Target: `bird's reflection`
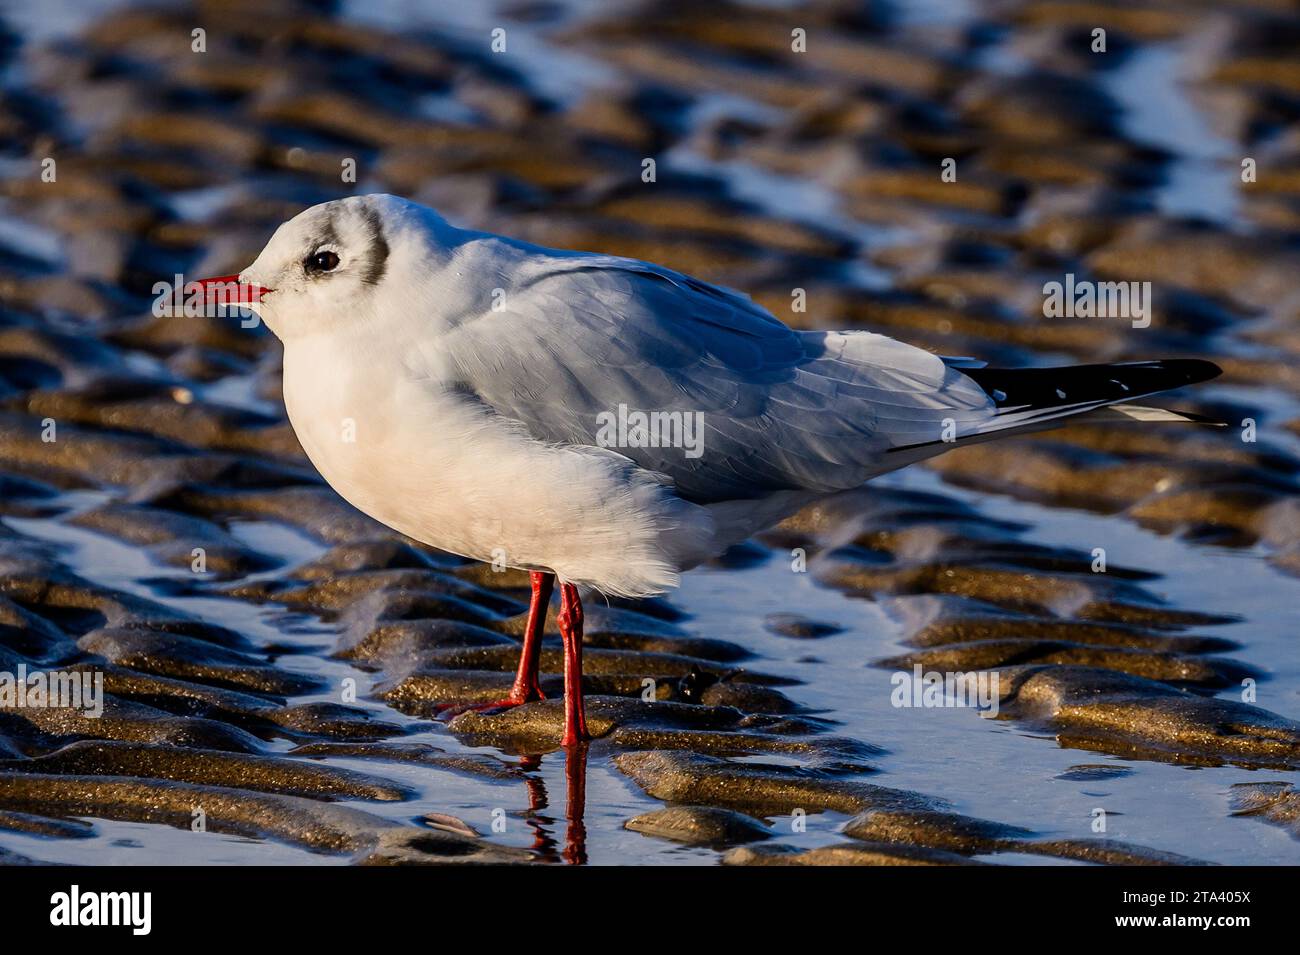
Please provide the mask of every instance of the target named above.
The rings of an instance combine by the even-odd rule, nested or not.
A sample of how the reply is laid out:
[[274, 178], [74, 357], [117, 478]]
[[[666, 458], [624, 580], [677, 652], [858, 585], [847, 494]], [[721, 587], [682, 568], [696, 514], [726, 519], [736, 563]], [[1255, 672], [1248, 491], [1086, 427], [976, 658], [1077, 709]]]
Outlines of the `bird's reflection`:
[[550, 827], [557, 821], [545, 813], [550, 803], [544, 778], [541, 773], [542, 755], [525, 755], [520, 758], [520, 768], [524, 771], [530, 806], [524, 821], [534, 832], [533, 848], [544, 861], [579, 865], [587, 863], [586, 834], [584, 821], [585, 803], [586, 771], [589, 743], [583, 742], [563, 749], [566, 787], [566, 827], [564, 847], [562, 853]]
[[566, 862], [573, 865], [585, 864], [587, 860], [586, 845], [586, 833], [584, 820], [587, 758], [589, 744], [584, 741], [565, 748], [565, 769], [567, 796], [566, 801], [566, 834], [564, 856]]

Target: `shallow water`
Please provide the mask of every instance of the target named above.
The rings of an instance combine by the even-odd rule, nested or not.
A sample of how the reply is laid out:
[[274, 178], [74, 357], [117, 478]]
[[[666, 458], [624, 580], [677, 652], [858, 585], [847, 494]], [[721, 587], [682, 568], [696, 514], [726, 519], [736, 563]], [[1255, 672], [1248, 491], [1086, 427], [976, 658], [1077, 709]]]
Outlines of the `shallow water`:
[[[869, 781], [945, 799], [959, 813], [1028, 827], [1060, 838], [1088, 838], [1096, 808], [1106, 810], [1108, 837], [1225, 864], [1300, 862], [1300, 844], [1280, 828], [1228, 817], [1228, 787], [1241, 782], [1292, 781], [1293, 774], [1225, 767], [1193, 768], [1061, 747], [1052, 736], [958, 708], [904, 709], [891, 705], [891, 672], [869, 662], [903, 652], [900, 626], [881, 603], [852, 598], [792, 569], [787, 553], [772, 548], [757, 565], [689, 571], [671, 602], [685, 613], [688, 634], [742, 643], [756, 654], [746, 667], [799, 681], [786, 695], [836, 724], [833, 732], [884, 747]], [[1086, 551], [1103, 544], [1114, 564], [1163, 574], [1149, 586], [1172, 606], [1241, 617], [1210, 632], [1241, 644], [1230, 655], [1265, 671], [1257, 692], [1260, 707], [1300, 720], [1300, 659], [1293, 642], [1300, 625], [1300, 581], [1270, 565], [1266, 549], [1210, 547], [1143, 529], [1125, 517], [1043, 505], [955, 486], [916, 466], [879, 480], [880, 487], [942, 492], [987, 516], [1026, 524], [1025, 541]], [[325, 677], [330, 688], [351, 677], [360, 687], [356, 705], [411, 731], [403, 742], [431, 742], [448, 752], [504, 753], [463, 744], [440, 723], [406, 716], [370, 697], [378, 676], [329, 656], [339, 630], [309, 615], [215, 596], [178, 595], [160, 583], [193, 580], [188, 570], [159, 566], [143, 551], [66, 523], [71, 515], [113, 498], [107, 492], [77, 491], [60, 494], [56, 518], [2, 518], [13, 531], [60, 546], [60, 559], [95, 583], [144, 596], [238, 631], [260, 646], [291, 646], [275, 663], [288, 671]], [[1231, 144], [1217, 136], [1180, 83], [1196, 52], [1165, 43], [1144, 46], [1098, 81], [1122, 105], [1127, 135], [1175, 154], [1166, 182], [1151, 191], [1154, 205], [1167, 216], [1193, 215], [1234, 229], [1239, 223]], [[541, 787], [479, 778], [425, 766], [328, 756], [323, 762], [392, 779], [418, 791], [411, 801], [343, 803], [406, 823], [432, 812], [455, 814], [492, 841], [535, 849], [555, 862], [575, 837], [565, 811], [566, 776], [563, 753], [543, 754], [530, 776]], [[917, 239], [907, 226], [867, 225], [844, 211], [841, 197], [821, 183], [736, 161], [710, 159], [685, 139], [663, 157], [665, 168], [720, 177], [729, 193], [778, 219], [815, 224], [852, 241], [860, 254], [845, 262], [841, 282], [866, 290], [890, 288], [894, 277], [865, 254]], [[60, 841], [0, 831], [0, 845], [49, 862], [335, 864], [347, 860], [273, 842], [96, 819], [93, 837]], [[594, 864], [716, 864], [715, 850], [685, 847], [623, 829], [627, 818], [661, 806], [596, 750], [592, 753], [586, 785], [584, 860]], [[513, 59], [537, 92], [565, 104], [618, 78], [613, 66], [547, 40], [550, 25], [509, 22]], [[368, 25], [409, 28], [418, 20], [463, 43], [477, 42], [502, 17], [494, 6], [464, 3], [429, 16], [426, 9], [394, 0], [378, 4], [346, 3], [344, 14]], [[328, 548], [291, 528], [244, 520], [229, 527], [238, 539], [282, 562], [269, 576], [318, 557]], [[779, 840], [804, 849], [841, 841], [842, 814], [810, 815], [804, 832], [790, 815], [771, 819]], [[1300, 403], [1281, 390], [1219, 385], [1203, 394], [1259, 408], [1275, 421], [1295, 419]], [[914, 31], [967, 24], [977, 4], [929, 2], [903, 8], [901, 24]], [[767, 107], [733, 94], [701, 94], [688, 114], [700, 127], [721, 118], [762, 118]], [[203, 400], [279, 414], [276, 406], [257, 396], [252, 377], [234, 375], [194, 390]], [[57, 238], [19, 224], [0, 208], [0, 243], [50, 263], [58, 262]], [[774, 634], [763, 625], [769, 614], [791, 611], [844, 629], [819, 640], [798, 640]], [[90, 19], [91, 7], [66, 3], [53, 23], [5, 17], [31, 39], [71, 33]], [[208, 223], [222, 207], [225, 193], [218, 187], [171, 197], [181, 219]], [[1083, 782], [1057, 778], [1078, 764], [1125, 766], [1128, 776]], [[569, 27], [602, 5], [566, 2], [558, 25]], [[1014, 53], [992, 50], [984, 62], [1001, 73], [1018, 69]], [[429, 98], [428, 116], [456, 119], [455, 102]], [[998, 863], [1048, 864], [1043, 857], [1001, 853]], [[1300, 438], [1280, 430], [1271, 440], [1294, 453]], [[335, 701], [333, 690], [292, 699]], [[1229, 334], [1222, 339], [1225, 349], [1249, 347]], [[504, 832], [492, 827], [504, 810]]]
[[[1235, 783], [1287, 780], [1290, 774], [1227, 768], [1187, 768], [1063, 748], [1052, 738], [960, 708], [900, 709], [890, 704], [892, 671], [870, 667], [868, 661], [901, 652], [896, 622], [875, 602], [850, 598], [792, 571], [787, 554], [775, 550], [758, 566], [735, 569], [700, 568], [687, 574], [672, 601], [692, 616], [683, 626], [692, 634], [732, 640], [754, 650], [753, 669], [801, 681], [787, 695], [839, 724], [834, 731], [885, 747], [873, 783], [940, 796], [964, 814], [1020, 825], [1063, 838], [1087, 836], [1094, 808], [1106, 809], [1108, 837], [1226, 864], [1296, 864], [1300, 852], [1285, 831], [1243, 820], [1196, 826], [1195, 820], [1220, 820], [1226, 813], [1228, 787]], [[1121, 521], [1084, 512], [1040, 507], [993, 495], [956, 491], [923, 469], [912, 469], [880, 480], [880, 485], [957, 494], [989, 516], [1030, 524], [1027, 541], [1076, 547], [1101, 539], [1119, 564], [1165, 569], [1157, 588], [1170, 604], [1245, 616], [1213, 631], [1243, 644], [1234, 655], [1267, 669], [1258, 704], [1285, 716], [1300, 719], [1300, 662], [1290, 650], [1300, 619], [1300, 581], [1281, 574], [1252, 552], [1188, 545]], [[189, 572], [155, 566], [136, 549], [59, 523], [8, 517], [12, 528], [67, 548], [62, 558], [95, 582], [136, 593], [234, 628], [258, 643], [291, 644], [303, 651], [276, 661], [290, 671], [327, 677], [332, 687], [346, 676], [359, 680], [360, 706], [403, 725], [423, 727], [402, 740], [433, 743], [451, 752], [496, 752], [489, 747], [465, 747], [442, 724], [412, 719], [366, 697], [373, 675], [323, 655], [333, 645], [334, 629], [303, 615], [222, 598], [169, 596], [145, 582], [170, 577], [185, 581]], [[523, 847], [565, 839], [563, 754], [542, 755], [537, 773], [552, 799], [539, 809], [519, 783], [486, 781], [424, 766], [329, 756], [327, 763], [393, 779], [421, 793], [415, 800], [394, 803], [352, 802], [358, 808], [406, 822], [431, 812], [453, 813], [492, 839]], [[282, 844], [215, 834], [191, 834], [143, 824], [97, 821], [94, 838], [58, 841], [4, 832], [0, 844], [53, 862], [106, 864], [329, 863], [340, 861]], [[626, 831], [624, 821], [660, 805], [601, 758], [592, 757], [587, 780], [586, 849], [589, 863], [714, 864], [717, 854]], [[324, 548], [288, 527], [251, 522], [231, 528], [240, 538], [293, 564], [319, 556]], [[805, 848], [832, 843], [847, 816], [827, 813], [808, 817], [806, 831], [797, 831], [790, 816], [771, 820], [782, 841]], [[774, 635], [762, 625], [767, 615], [791, 610], [844, 630], [810, 642]], [[1055, 778], [1078, 764], [1117, 764], [1133, 770], [1123, 778], [1081, 782]], [[997, 854], [998, 863], [1045, 864], [1043, 857]], [[1233, 588], [1207, 592], [1203, 580], [1232, 578]], [[506, 811], [506, 831], [492, 831], [493, 812]], [[330, 691], [294, 699], [333, 701]], [[98, 503], [98, 495], [82, 494], [78, 505]]]
[[1230, 165], [1236, 163], [1234, 144], [1216, 134], [1207, 120], [1190, 99], [1183, 84], [1188, 72], [1197, 65], [1197, 51], [1177, 44], [1150, 44], [1134, 51], [1124, 62], [1102, 77], [1101, 84], [1122, 105], [1124, 129], [1135, 141], [1169, 150], [1175, 156], [1167, 182], [1155, 191], [1156, 206], [1166, 215], [1199, 217], [1229, 228], [1237, 219], [1239, 195]]

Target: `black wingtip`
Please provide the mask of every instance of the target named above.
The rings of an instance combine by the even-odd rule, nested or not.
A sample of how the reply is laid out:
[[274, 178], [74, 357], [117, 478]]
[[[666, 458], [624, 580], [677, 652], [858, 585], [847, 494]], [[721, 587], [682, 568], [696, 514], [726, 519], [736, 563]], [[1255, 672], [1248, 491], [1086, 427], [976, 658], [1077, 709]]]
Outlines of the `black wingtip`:
[[1221, 374], [1221, 370], [1215, 363], [1201, 359], [1183, 359], [1179, 358], [1101, 364], [1013, 369], [983, 368], [962, 369], [963, 373], [978, 383], [994, 400], [998, 407], [1012, 410], [1067, 408], [1121, 402], [1210, 380]]
[[1218, 418], [1180, 410], [1176, 412], [1189, 422], [1213, 427], [1228, 427], [1228, 422], [1222, 420]]
[[[1178, 381], [1185, 385], [1195, 384], [1219, 377], [1223, 370], [1216, 364], [1210, 361], [1201, 359], [1161, 359], [1150, 361], [1127, 363], [1119, 363], [1119, 368], [1128, 365], [1141, 365], [1156, 366], [1169, 375], [1170, 379]], [[1167, 387], [1179, 387], [1176, 383]]]

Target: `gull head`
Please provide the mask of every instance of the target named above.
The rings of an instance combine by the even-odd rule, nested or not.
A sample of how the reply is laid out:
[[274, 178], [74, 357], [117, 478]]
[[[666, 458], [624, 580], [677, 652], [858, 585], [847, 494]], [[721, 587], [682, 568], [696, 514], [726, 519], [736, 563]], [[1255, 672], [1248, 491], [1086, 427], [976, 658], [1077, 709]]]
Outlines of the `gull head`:
[[340, 199], [312, 206], [280, 226], [251, 265], [237, 275], [201, 280], [211, 298], [216, 291], [223, 302], [252, 309], [285, 343], [296, 337], [370, 325], [390, 311], [386, 300], [406, 294], [418, 283], [419, 263], [436, 257], [440, 229], [450, 228], [433, 210], [394, 196], [377, 194]]

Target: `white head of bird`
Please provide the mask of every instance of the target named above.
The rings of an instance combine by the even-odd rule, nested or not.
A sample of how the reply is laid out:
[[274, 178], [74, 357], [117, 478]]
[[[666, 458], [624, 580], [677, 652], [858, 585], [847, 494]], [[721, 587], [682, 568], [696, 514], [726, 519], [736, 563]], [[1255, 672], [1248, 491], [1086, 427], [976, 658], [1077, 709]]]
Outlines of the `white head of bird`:
[[255, 311], [271, 330], [286, 344], [299, 336], [348, 331], [379, 331], [433, 295], [440, 265], [446, 262], [453, 229], [434, 210], [391, 195], [369, 195], [346, 198], [313, 206], [279, 226], [255, 261], [235, 277], [241, 287], [227, 302], [235, 301]]

